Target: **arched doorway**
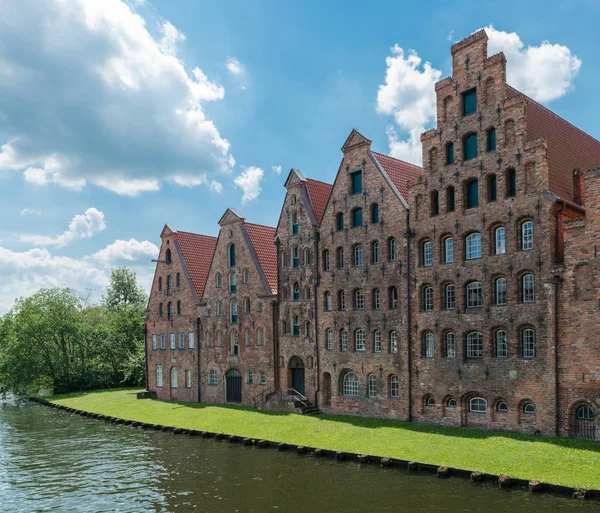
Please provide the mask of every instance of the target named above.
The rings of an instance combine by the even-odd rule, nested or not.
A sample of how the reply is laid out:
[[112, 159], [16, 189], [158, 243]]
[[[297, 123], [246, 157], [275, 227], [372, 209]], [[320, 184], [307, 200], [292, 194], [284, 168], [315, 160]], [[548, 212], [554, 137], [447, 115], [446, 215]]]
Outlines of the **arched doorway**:
[[571, 419], [571, 434], [573, 437], [591, 440], [596, 440], [596, 431], [595, 412], [593, 408], [586, 404], [580, 404], [573, 409]]
[[242, 376], [239, 371], [235, 369], [231, 369], [225, 374], [226, 382], [226, 402], [231, 403], [242, 403]]
[[288, 367], [290, 370], [291, 387], [300, 394], [305, 395], [305, 375], [304, 362], [297, 356], [295, 356], [290, 359]]
[[324, 406], [331, 406], [331, 377], [330, 373], [326, 372], [323, 375], [323, 402]]

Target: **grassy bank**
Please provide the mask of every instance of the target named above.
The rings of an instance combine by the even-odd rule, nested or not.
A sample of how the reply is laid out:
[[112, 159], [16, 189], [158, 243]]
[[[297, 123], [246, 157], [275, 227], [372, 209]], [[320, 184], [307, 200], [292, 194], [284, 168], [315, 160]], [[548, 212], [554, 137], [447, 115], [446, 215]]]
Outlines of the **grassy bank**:
[[115, 390], [47, 397], [52, 402], [87, 411], [136, 421], [223, 433], [341, 451], [383, 456], [498, 474], [507, 474], [515, 478], [539, 480], [546, 483], [575, 487], [600, 489], [600, 443], [575, 440], [535, 437], [506, 433], [405, 423], [394, 421], [345, 416], [324, 415], [309, 417], [294, 414], [262, 412], [247, 408], [222, 405], [218, 406], [136, 399], [135, 390]]

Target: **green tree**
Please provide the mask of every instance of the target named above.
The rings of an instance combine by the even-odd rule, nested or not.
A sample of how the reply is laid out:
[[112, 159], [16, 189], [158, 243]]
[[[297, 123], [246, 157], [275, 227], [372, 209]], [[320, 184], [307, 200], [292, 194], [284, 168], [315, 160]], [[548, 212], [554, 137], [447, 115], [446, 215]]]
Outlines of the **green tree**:
[[141, 305], [145, 306], [147, 302], [147, 296], [143, 290], [138, 286], [135, 274], [125, 267], [120, 267], [112, 270], [110, 280], [110, 284], [104, 297], [103, 301], [107, 308], [111, 309], [123, 304], [130, 305]]

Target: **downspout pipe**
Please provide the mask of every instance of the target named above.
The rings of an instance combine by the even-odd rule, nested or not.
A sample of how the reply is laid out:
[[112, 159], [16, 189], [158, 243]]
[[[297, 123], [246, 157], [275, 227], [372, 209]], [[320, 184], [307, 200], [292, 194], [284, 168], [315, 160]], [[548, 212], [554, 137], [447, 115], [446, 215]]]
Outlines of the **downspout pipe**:
[[195, 323], [196, 327], [196, 335], [197, 357], [197, 377], [198, 381], [197, 385], [198, 389], [197, 398], [198, 396], [198, 402], [201, 402], [201, 360], [200, 362], [201, 356], [201, 346], [202, 344], [200, 336], [201, 332], [201, 318], [198, 316]]
[[281, 242], [278, 236], [274, 242], [276, 247], [277, 269], [277, 294], [272, 304], [272, 314], [273, 318], [272, 321], [274, 352], [274, 391], [277, 391], [279, 384], [279, 308], [279, 296], [281, 289], [281, 275], [280, 271], [281, 257]]
[[407, 333], [407, 369], [408, 407], [408, 414], [407, 419], [410, 423], [412, 420], [412, 346], [411, 342], [412, 338], [412, 312], [411, 289], [411, 271], [412, 267], [411, 262], [411, 240], [415, 235], [414, 231], [410, 229], [410, 212], [407, 213], [407, 230], [406, 234], [407, 246], [407, 270], [406, 274], [407, 278], [407, 322], [408, 326]]
[[144, 323], [143, 329], [144, 337], [145, 362], [145, 373], [146, 391], [149, 391], [149, 370], [148, 351], [147, 328], [147, 323]]
[[320, 391], [320, 357], [319, 348], [318, 313], [317, 302], [318, 300], [317, 296], [320, 272], [319, 249], [319, 243], [320, 239], [318, 231], [315, 231], [314, 242], [315, 265], [315, 269], [313, 289], [314, 317], [314, 329], [315, 351], [315, 362], [317, 378], [316, 380], [317, 386], [315, 392], [314, 404], [318, 406], [318, 395]]

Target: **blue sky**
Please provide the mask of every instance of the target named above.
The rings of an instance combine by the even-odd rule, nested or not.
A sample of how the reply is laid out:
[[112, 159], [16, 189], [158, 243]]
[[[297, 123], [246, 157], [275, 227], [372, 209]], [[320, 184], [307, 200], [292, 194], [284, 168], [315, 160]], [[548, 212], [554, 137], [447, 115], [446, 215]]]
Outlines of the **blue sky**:
[[340, 147], [353, 127], [373, 140], [373, 149], [419, 163], [418, 133], [434, 124], [433, 83], [450, 73], [450, 45], [480, 28], [489, 26], [490, 52], [506, 51], [509, 82], [599, 139], [600, 100], [596, 92], [600, 78], [597, 26], [600, 6], [596, 1], [548, 2], [435, 2], [423, 7], [419, 2], [327, 2], [148, 0], [85, 2], [78, 0], [25, 0], [0, 4], [0, 247], [4, 264], [0, 274], [0, 313], [6, 311], [17, 296], [48, 286], [65, 285], [98, 299], [112, 266], [129, 264], [147, 287], [153, 271], [152, 259], [165, 221], [178, 229], [217, 235], [219, 218], [227, 207], [233, 207], [253, 222], [275, 225], [283, 196], [283, 184], [290, 167], [298, 167], [307, 176], [332, 182], [341, 159]]

